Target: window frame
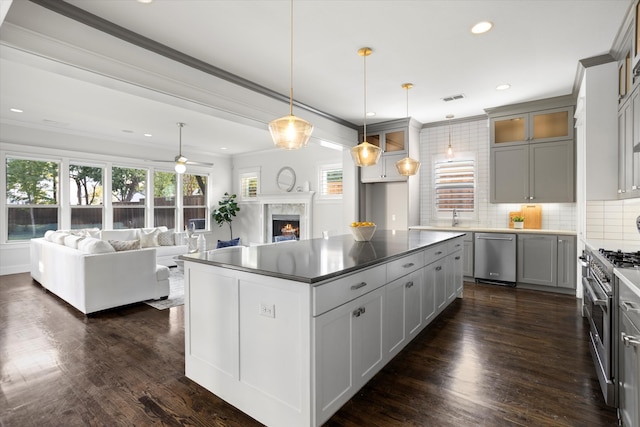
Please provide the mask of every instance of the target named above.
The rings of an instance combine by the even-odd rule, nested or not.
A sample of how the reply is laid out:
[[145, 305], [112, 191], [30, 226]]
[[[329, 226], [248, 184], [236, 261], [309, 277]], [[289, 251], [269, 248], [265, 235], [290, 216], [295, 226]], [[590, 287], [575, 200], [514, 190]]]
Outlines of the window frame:
[[[476, 220], [478, 216], [478, 195], [477, 191], [478, 183], [478, 165], [476, 155], [470, 152], [461, 152], [456, 154], [454, 159], [447, 159], [446, 155], [442, 154], [432, 156], [432, 175], [433, 189], [431, 198], [432, 200], [432, 214], [434, 219], [439, 220], [448, 220], [452, 218], [452, 213], [454, 208], [444, 209], [440, 209], [438, 203], [438, 190], [441, 186], [438, 185], [438, 165], [442, 164], [463, 163], [471, 163], [473, 174], [473, 183], [467, 187], [473, 190], [473, 211], [463, 210], [457, 210], [459, 219], [472, 220]], [[455, 187], [460, 189], [460, 186]]]
[[[344, 168], [342, 164], [338, 163], [326, 163], [317, 165], [318, 190], [316, 195], [318, 200], [337, 201], [343, 199], [344, 191]], [[325, 183], [328, 181], [325, 179], [328, 171], [340, 170], [342, 177], [341, 184], [342, 182], [342, 192], [338, 194], [332, 194], [326, 193], [326, 188]]]
[[[238, 201], [244, 201], [242, 202], [252, 201], [256, 201], [261, 192], [261, 181], [260, 174], [261, 172], [260, 167], [255, 167], [253, 168], [243, 168], [238, 171]], [[250, 179], [255, 177], [256, 181], [256, 192], [255, 196], [249, 196], [245, 195], [244, 188], [244, 183], [245, 179]]]
[[[80, 161], [82, 160], [72, 159], [65, 163], [67, 173], [66, 177], [69, 183], [68, 194], [66, 198], [66, 203], [69, 207], [68, 216], [69, 228], [74, 230], [73, 223], [73, 214], [74, 210], [81, 210], [90, 209], [95, 210], [100, 209], [101, 229], [104, 228], [105, 222], [105, 186], [106, 168], [104, 164]], [[73, 193], [71, 185], [72, 178], [71, 180], [70, 170], [72, 166], [88, 167], [95, 168], [100, 168], [102, 172], [102, 194], [100, 203], [96, 205], [73, 205], [71, 202], [71, 196]], [[77, 228], [87, 228], [83, 226]]]

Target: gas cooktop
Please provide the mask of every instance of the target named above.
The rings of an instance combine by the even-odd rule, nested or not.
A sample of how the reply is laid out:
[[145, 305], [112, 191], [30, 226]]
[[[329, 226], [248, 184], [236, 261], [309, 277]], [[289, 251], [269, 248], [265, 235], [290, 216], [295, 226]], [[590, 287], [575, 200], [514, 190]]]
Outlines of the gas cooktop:
[[600, 248], [599, 253], [615, 267], [620, 268], [640, 268], [640, 251], [632, 252], [624, 252], [620, 250], [616, 251], [611, 251]]

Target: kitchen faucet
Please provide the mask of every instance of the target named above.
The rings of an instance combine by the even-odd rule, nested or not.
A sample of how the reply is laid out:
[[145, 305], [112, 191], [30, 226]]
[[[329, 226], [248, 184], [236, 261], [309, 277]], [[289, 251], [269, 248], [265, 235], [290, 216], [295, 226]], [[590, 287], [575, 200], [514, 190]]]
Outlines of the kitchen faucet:
[[454, 208], [452, 214], [453, 215], [452, 220], [452, 226], [454, 226], [458, 225], [459, 221], [458, 218], [458, 214], [456, 208]]

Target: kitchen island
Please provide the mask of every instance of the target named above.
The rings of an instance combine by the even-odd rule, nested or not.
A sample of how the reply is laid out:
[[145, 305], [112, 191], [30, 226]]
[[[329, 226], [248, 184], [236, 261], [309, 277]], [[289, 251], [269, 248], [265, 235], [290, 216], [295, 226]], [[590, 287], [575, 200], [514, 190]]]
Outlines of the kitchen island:
[[357, 242], [349, 235], [248, 247], [241, 247], [184, 255], [185, 285], [185, 372], [186, 376], [264, 424], [275, 426], [317, 426], [326, 421], [450, 303], [462, 294], [462, 233], [455, 232], [378, 230], [370, 242]]

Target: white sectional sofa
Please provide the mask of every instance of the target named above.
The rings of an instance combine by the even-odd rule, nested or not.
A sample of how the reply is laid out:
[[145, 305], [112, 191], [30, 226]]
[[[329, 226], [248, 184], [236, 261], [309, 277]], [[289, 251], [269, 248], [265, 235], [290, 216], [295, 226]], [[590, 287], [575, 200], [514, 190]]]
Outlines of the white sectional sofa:
[[166, 298], [169, 294], [169, 270], [166, 264], [175, 264], [173, 257], [185, 253], [189, 250], [186, 245], [163, 246], [169, 248], [163, 251], [162, 246], [144, 245], [149, 247], [127, 250], [115, 251], [114, 246], [123, 248], [139, 239], [128, 239], [142, 234], [147, 243], [158, 241], [150, 237], [152, 230], [81, 230], [49, 232], [44, 238], [32, 239], [30, 245], [31, 276], [45, 288], [85, 314], [152, 299]]

